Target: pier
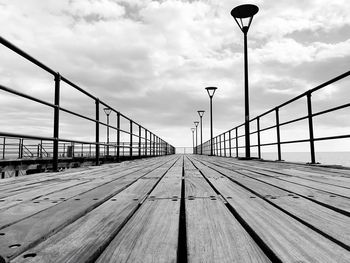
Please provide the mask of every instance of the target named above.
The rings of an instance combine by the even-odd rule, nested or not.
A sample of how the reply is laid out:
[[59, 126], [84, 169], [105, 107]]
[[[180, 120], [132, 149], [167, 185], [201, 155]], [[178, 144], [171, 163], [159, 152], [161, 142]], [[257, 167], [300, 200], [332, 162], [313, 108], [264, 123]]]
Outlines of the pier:
[[0, 254], [4, 262], [177, 262], [349, 262], [350, 226], [350, 170], [294, 164], [239, 160], [230, 158], [187, 155], [172, 155], [161, 157], [141, 159], [113, 164], [72, 169], [59, 173], [46, 173], [1, 180], [0, 191]]
[[[160, 134], [165, 132], [183, 140], [179, 130], [186, 107], [173, 98], [178, 94], [162, 90], [169, 100], [145, 116], [150, 120], [160, 111], [169, 128], [160, 129], [159, 120], [150, 128], [135, 119], [136, 113], [144, 113], [144, 97], [137, 98], [138, 106], [130, 102], [133, 118], [122, 112], [114, 96], [117, 92], [119, 101], [125, 100], [120, 86], [124, 85], [138, 95], [139, 90], [133, 88], [149, 78], [158, 78], [160, 74], [172, 75], [172, 81], [159, 82], [159, 87], [175, 81], [179, 75], [171, 73], [171, 68], [162, 71], [165, 64], [177, 63], [183, 72], [187, 71], [186, 63], [192, 64], [195, 73], [202, 68], [201, 60], [192, 59], [189, 51], [177, 56], [162, 58], [158, 70], [148, 72], [138, 79], [138, 84], [121, 81], [117, 86], [109, 72], [118, 72], [122, 66], [104, 67], [93, 65], [92, 68], [105, 70], [102, 75], [93, 77], [110, 79], [120, 90], [108, 90], [109, 102], [89, 90], [26, 52], [0, 35], [0, 46], [35, 69], [26, 73], [28, 80], [34, 73], [39, 83], [38, 87], [26, 87], [27, 83], [16, 83], [12, 74], [6, 75], [0, 84], [1, 100], [10, 102], [4, 107], [3, 125], [0, 130], [0, 263], [111, 263], [115, 262], [146, 263], [203, 263], [295, 262], [350, 263], [350, 167], [338, 165], [326, 165], [319, 162], [317, 153], [324, 149], [335, 151], [332, 143], [350, 139], [347, 115], [343, 112], [350, 107], [346, 92], [338, 90], [349, 87], [349, 70], [313, 87], [299, 87], [298, 95], [289, 87], [285, 90], [257, 91], [259, 103], [272, 94], [291, 97], [254, 117], [249, 116], [248, 55], [247, 33], [253, 18], [260, 8], [250, 4], [236, 7], [231, 12], [244, 36], [244, 108], [236, 105], [228, 110], [229, 96], [222, 100], [221, 119], [228, 123], [232, 121], [232, 111], [241, 112], [245, 123], [231, 125], [214, 132], [213, 103], [216, 110], [214, 94], [218, 88], [214, 86], [202, 87], [209, 94], [210, 116], [203, 108], [193, 109], [197, 119], [193, 120], [195, 127], [185, 127], [193, 145], [185, 144], [177, 148]], [[236, 50], [228, 47], [226, 39], [223, 43], [203, 45], [209, 51], [205, 68], [217, 67], [211, 56], [218, 55], [224, 59], [214, 71], [222, 71], [222, 65], [236, 65], [225, 58]], [[137, 43], [138, 50], [126, 49], [137, 60], [143, 49], [139, 42], [144, 41], [161, 49], [145, 55], [144, 59], [156, 59], [166, 53], [157, 45], [176, 44], [163, 36], [159, 39], [153, 37], [128, 41]], [[133, 27], [123, 29], [133, 19], [141, 26], [142, 15], [127, 16], [123, 12], [132, 12], [137, 7], [125, 5], [118, 11], [126, 22], [121, 31], [134, 31]], [[288, 149], [303, 149], [309, 158], [301, 163], [284, 161]], [[323, 62], [331, 52], [325, 48], [339, 49], [333, 44], [322, 45], [318, 42], [309, 59], [317, 57]], [[104, 21], [98, 14], [92, 13], [79, 18], [80, 10], [69, 21], [86, 23]], [[306, 84], [300, 79], [284, 79], [265, 74], [276, 86], [283, 84], [300, 86]], [[168, 111], [169, 105], [185, 109], [177, 121]], [[203, 138], [203, 116], [210, 118], [210, 137]], [[271, 64], [269, 52], [253, 63]], [[140, 68], [130, 63], [125, 71], [129, 75]], [[276, 159], [266, 161], [263, 154], [276, 152]], [[180, 9], [182, 1], [174, 1], [164, 14], [169, 15], [173, 3]], [[159, 28], [148, 29], [144, 23], [142, 31], [158, 32]], [[269, 85], [256, 76], [254, 81], [260, 85]], [[95, 78], [95, 90], [104, 88]], [[197, 29], [183, 34], [186, 40]], [[220, 74], [223, 86], [229, 82]], [[53, 94], [41, 94], [47, 87]], [[333, 101], [332, 94], [338, 94], [339, 101]], [[284, 61], [278, 61], [279, 67], [284, 70]], [[219, 15], [216, 9], [214, 16], [216, 25]], [[196, 14], [194, 20], [208, 16]], [[69, 12], [69, 8], [60, 12], [66, 16]], [[31, 106], [16, 109], [22, 103]], [[216, 34], [222, 35], [225, 30], [217, 30]], [[262, 37], [264, 44], [271, 36]], [[339, 149], [348, 149], [345, 142]], [[151, 1], [154, 9], [161, 7]], [[325, 100], [333, 103], [320, 105]], [[218, 47], [225, 49], [221, 55]], [[202, 52], [198, 51], [197, 57], [202, 57]], [[242, 24], [248, 18], [248, 25]]]

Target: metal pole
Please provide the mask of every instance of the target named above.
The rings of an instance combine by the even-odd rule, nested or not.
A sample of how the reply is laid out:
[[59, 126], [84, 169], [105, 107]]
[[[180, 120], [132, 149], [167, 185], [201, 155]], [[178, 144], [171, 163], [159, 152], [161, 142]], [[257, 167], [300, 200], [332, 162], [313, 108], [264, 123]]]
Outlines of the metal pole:
[[54, 80], [55, 82], [55, 93], [54, 102], [55, 106], [54, 111], [54, 132], [53, 151], [53, 171], [58, 171], [58, 151], [59, 131], [59, 115], [60, 95], [60, 83], [61, 77], [59, 73], [57, 73]]
[[131, 157], [133, 155], [133, 151], [132, 153], [133, 149], [133, 126], [132, 128], [133, 123], [131, 119], [130, 122], [130, 146], [129, 153]]
[[231, 142], [231, 138], [232, 140], [231, 135], [231, 129], [229, 132], [229, 156], [232, 157], [232, 153], [231, 146], [232, 148]]
[[138, 151], [138, 155], [141, 156], [141, 127], [139, 124], [139, 136]]
[[224, 132], [223, 136], [224, 134], [224, 157], [226, 157], [226, 136]]
[[212, 110], [212, 97], [210, 97], [210, 123], [211, 129], [210, 127], [211, 133], [211, 146], [210, 155], [213, 156], [213, 125]]
[[96, 107], [96, 123], [95, 140], [95, 150], [96, 154], [95, 159], [95, 163], [98, 167], [99, 163], [100, 152], [99, 141], [99, 101], [98, 97], [95, 101]]
[[107, 156], [109, 156], [109, 114], [107, 114]]
[[279, 108], [277, 108], [275, 109], [276, 115], [276, 125], [277, 139], [278, 155], [278, 161], [281, 161], [282, 160], [281, 155], [281, 151], [280, 134], [279, 117]]
[[202, 139], [202, 130], [203, 132], [202, 127], [202, 116], [200, 116], [200, 123], [201, 133], [200, 134], [201, 138], [200, 143], [201, 141], [200, 152], [201, 156], [203, 154], [202, 149], [203, 146], [201, 145], [203, 144]]
[[195, 149], [194, 148], [194, 130], [192, 130], [193, 140], [193, 154]]
[[258, 148], [258, 158], [261, 159], [261, 148], [260, 133], [260, 117], [257, 117], [257, 132]]
[[244, 62], [245, 82], [245, 142], [246, 158], [250, 158], [250, 136], [249, 117], [249, 99], [248, 80], [248, 65], [247, 36], [247, 32], [244, 32]]
[[198, 147], [197, 146], [198, 146], [197, 139], [198, 135], [197, 134], [197, 125], [196, 127], [196, 151], [195, 151], [197, 155], [198, 151]]
[[117, 112], [117, 157], [119, 161], [120, 153], [120, 114], [121, 113]]
[[155, 141], [156, 137], [153, 133], [153, 156], [155, 156]]
[[315, 159], [315, 155], [314, 138], [313, 127], [312, 110], [311, 93], [310, 91], [308, 94], [307, 92], [307, 99], [308, 117], [309, 131], [310, 145], [311, 163], [314, 164], [316, 163]]
[[6, 143], [6, 139], [4, 136], [3, 141], [3, 148], [2, 159], [5, 159], [5, 151]]
[[235, 136], [236, 142], [236, 158], [240, 157], [239, 156], [238, 151], [239, 148], [238, 147], [238, 128], [235, 128], [236, 132], [236, 138]]
[[147, 142], [148, 144], [147, 139], [147, 129], [145, 129], [145, 156], [147, 156]]

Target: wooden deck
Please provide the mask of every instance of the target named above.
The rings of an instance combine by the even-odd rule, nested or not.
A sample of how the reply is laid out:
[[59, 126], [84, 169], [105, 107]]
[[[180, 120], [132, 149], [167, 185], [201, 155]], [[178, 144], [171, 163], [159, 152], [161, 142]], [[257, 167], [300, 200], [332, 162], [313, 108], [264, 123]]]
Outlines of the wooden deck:
[[172, 155], [93, 167], [71, 169], [58, 173], [45, 173], [0, 180], [0, 262], [73, 262], [211, 262], [350, 262], [350, 170], [283, 163], [239, 160], [228, 158], [187, 155]]

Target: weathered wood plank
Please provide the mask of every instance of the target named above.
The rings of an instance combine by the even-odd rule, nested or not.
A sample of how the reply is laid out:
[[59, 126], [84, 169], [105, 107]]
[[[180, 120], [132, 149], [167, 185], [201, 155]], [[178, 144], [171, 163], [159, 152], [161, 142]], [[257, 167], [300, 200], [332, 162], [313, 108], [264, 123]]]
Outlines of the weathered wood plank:
[[[289, 191], [296, 193], [305, 197], [316, 201], [340, 210], [344, 211], [344, 213], [350, 213], [350, 204], [348, 198], [337, 195], [331, 193], [316, 189], [303, 185], [298, 184], [284, 180], [279, 177], [275, 176], [269, 176], [271, 172], [265, 171], [263, 172], [267, 174], [265, 176], [261, 170], [255, 171], [252, 169], [243, 169], [233, 169], [238, 172], [244, 177], [242, 174], [252, 176], [258, 180], [268, 183], [283, 189]], [[231, 170], [233, 166], [227, 166], [223, 165], [222, 166], [215, 165], [215, 169], [221, 171], [225, 171], [225, 168]], [[211, 177], [215, 176], [215, 174], [210, 174], [207, 176]], [[214, 164], [210, 159], [209, 162], [212, 166]], [[215, 162], [216, 165], [219, 162]]]
[[173, 201], [170, 199], [148, 199], [122, 229], [97, 260], [96, 263], [121, 262], [154, 262], [176, 262], [177, 258], [178, 235], [179, 221], [179, 215], [180, 201]]
[[[14, 200], [10, 200], [6, 208], [0, 209], [0, 229], [32, 215], [66, 200], [109, 182], [116, 180], [122, 177], [137, 171], [141, 169], [139, 165], [137, 166], [131, 166], [130, 169], [124, 168], [126, 169], [115, 171], [117, 170], [112, 169], [112, 171], [107, 170], [102, 167], [100, 174], [93, 180], [88, 181], [81, 184], [72, 185], [71, 187], [65, 188], [61, 190], [56, 189], [51, 193], [45, 195], [45, 193], [39, 193], [39, 196], [34, 195], [26, 200], [24, 202], [21, 198], [20, 201]], [[153, 173], [152, 172], [146, 175], [147, 176]], [[96, 172], [100, 172], [96, 168]]]
[[309, 200], [276, 187], [257, 180], [251, 177], [247, 177], [243, 178], [239, 175], [236, 172], [221, 168], [220, 171], [227, 176], [252, 191], [256, 194], [281, 208], [326, 234], [346, 245], [350, 247], [350, 230], [348, 226], [350, 226], [350, 218], [332, 210], [324, 207]]
[[[226, 199], [243, 219], [275, 253], [283, 262], [294, 262], [298, 261], [313, 262], [348, 262], [350, 259], [350, 252], [341, 247], [292, 218], [262, 199], [242, 188], [226, 178], [220, 178], [215, 180], [208, 178], [223, 196], [232, 196]], [[206, 168], [201, 171], [205, 174], [207, 173]]]
[[150, 196], [152, 198], [180, 198], [181, 196], [181, 188], [182, 168], [183, 158], [180, 158], [174, 165], [165, 175], [163, 179], [161, 180], [157, 186], [152, 192]]
[[[98, 207], [80, 218], [43, 242], [33, 248], [26, 251], [11, 262], [28, 262], [26, 255], [35, 255], [32, 260], [34, 262], [40, 262], [44, 263], [51, 262], [69, 262], [74, 263], [83, 262], [87, 262], [97, 258], [100, 253], [114, 237], [128, 219], [138, 207], [141, 200], [149, 193], [160, 178], [154, 178], [158, 175], [164, 175], [164, 167], [151, 172], [153, 176], [148, 178], [144, 177], [139, 180]], [[169, 162], [167, 170], [173, 164]]]
[[271, 262], [268, 258], [235, 218], [224, 205], [220, 199], [214, 199], [207, 198], [203, 199], [186, 200], [186, 216], [187, 234], [188, 262], [206, 262], [217, 263], [246, 262]]
[[[0, 240], [0, 255], [11, 258], [26, 250], [28, 247], [33, 245], [41, 240], [46, 238], [58, 231], [62, 228], [76, 220], [98, 206], [130, 185], [136, 180], [159, 166], [163, 165], [162, 161], [156, 165], [148, 167], [133, 173], [127, 177], [119, 179], [95, 188], [73, 199], [70, 199], [40, 212], [32, 216], [3, 229], [2, 232], [6, 234]], [[9, 247], [14, 244], [19, 244], [22, 246], [16, 247]]]

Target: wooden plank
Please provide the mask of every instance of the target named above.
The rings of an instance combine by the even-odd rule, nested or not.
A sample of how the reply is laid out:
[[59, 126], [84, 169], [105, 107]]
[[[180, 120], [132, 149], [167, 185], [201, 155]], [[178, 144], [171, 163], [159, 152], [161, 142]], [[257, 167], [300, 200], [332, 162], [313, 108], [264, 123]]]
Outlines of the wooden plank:
[[[109, 243], [115, 236], [124, 224], [139, 206], [139, 202], [148, 194], [159, 179], [153, 178], [147, 178], [139, 180], [129, 187], [111, 198], [98, 207], [77, 220], [43, 242], [33, 248], [26, 251], [10, 262], [28, 262], [26, 255], [35, 254], [33, 261], [41, 263], [54, 262], [69, 262], [73, 263], [88, 262], [97, 257], [100, 253]], [[155, 175], [157, 170], [160, 175], [163, 171], [159, 169], [151, 172]]]
[[97, 263], [120, 262], [154, 262], [152, 263], [161, 262], [176, 262], [177, 254], [179, 219], [180, 201], [173, 201], [170, 199], [148, 199], [122, 229], [100, 256], [95, 262]]
[[[0, 255], [11, 258], [25, 251], [28, 247], [33, 245], [41, 240], [46, 238], [58, 231], [62, 228], [76, 220], [98, 206], [130, 185], [136, 180], [157, 167], [163, 164], [161, 161], [158, 165], [147, 167], [132, 174], [127, 177], [122, 178], [100, 186], [80, 195], [79, 198], [70, 199], [40, 212], [1, 230], [6, 235], [0, 239]], [[9, 247], [14, 244], [19, 244], [22, 246], [16, 247]]]
[[[259, 236], [280, 259], [284, 262], [350, 262], [350, 252], [341, 247], [292, 218], [262, 199], [242, 188], [226, 178], [220, 178], [216, 180], [208, 178], [223, 196], [231, 196], [232, 198], [226, 200], [242, 218]], [[205, 168], [201, 171], [206, 174]]]
[[[13, 211], [17, 211], [17, 216], [19, 216], [18, 211], [22, 211], [14, 206], [22, 206], [29, 205], [34, 202], [45, 200], [51, 200], [54, 204], [61, 201], [82, 193], [105, 183], [110, 182], [117, 179], [137, 171], [143, 168], [138, 165], [136, 166], [131, 166], [128, 170], [128, 168], [119, 169], [117, 170], [113, 169], [109, 170], [102, 167], [99, 169], [95, 169], [94, 176], [97, 174], [98, 176], [93, 180], [89, 180], [85, 181], [79, 180], [74, 185], [75, 179], [68, 179], [68, 183], [62, 182], [61, 177], [58, 181], [62, 183], [57, 183], [56, 187], [50, 186], [44, 186], [43, 185], [44, 189], [36, 190], [23, 193], [19, 195], [13, 196], [10, 198], [0, 200], [0, 213], [11, 214], [13, 213], [8, 211], [11, 207]], [[34, 205], [35, 213], [40, 206]], [[88, 178], [93, 174], [88, 174]], [[152, 162], [148, 164], [152, 166]], [[111, 165], [107, 165], [107, 167], [111, 167]], [[49, 187], [46, 189], [44, 188]]]
[[264, 253], [219, 199], [211, 199], [208, 198], [204, 199], [186, 200], [186, 218], [187, 236], [188, 262], [206, 262], [217, 263], [246, 262], [271, 262]]
[[[303, 196], [303, 197], [314, 200], [328, 206], [344, 211], [344, 213], [350, 213], [350, 204], [348, 198], [337, 195], [320, 190], [297, 184], [282, 179], [278, 177], [269, 176], [271, 172], [263, 171], [269, 175], [263, 175], [261, 170], [257, 172], [253, 170], [239, 169], [238, 172], [245, 175], [252, 176], [256, 179], [273, 185], [284, 189]], [[225, 172], [225, 168], [231, 170], [232, 167], [223, 167], [215, 166], [215, 169]], [[208, 177], [212, 177], [216, 175], [213, 173], [208, 175]], [[210, 160], [211, 166], [213, 164]], [[216, 178], [219, 178], [218, 174]], [[223, 168], [224, 170], [219, 170]]]
[[151, 198], [180, 198], [181, 196], [181, 189], [182, 169], [182, 158], [178, 160], [177, 161], [174, 165], [164, 176], [157, 186], [152, 192], [150, 195]]
[[250, 177], [242, 178], [241, 176], [237, 176], [236, 172], [225, 169], [220, 169], [221, 172], [247, 188], [264, 199], [274, 204], [307, 223], [338, 241], [350, 247], [350, 223], [350, 218], [346, 216], [315, 203], [307, 199], [262, 182]]
[[187, 178], [186, 170], [185, 172], [185, 198], [194, 198], [213, 197], [217, 196], [216, 192], [213, 189], [203, 177], [202, 178], [190, 177]]
[[303, 165], [301, 164], [299, 165], [291, 163], [278, 163], [278, 166], [276, 163], [264, 162], [253, 162], [248, 165], [245, 163], [234, 161], [220, 160], [220, 164], [230, 164], [236, 166], [256, 169], [261, 170], [265, 172], [272, 172], [271, 176], [275, 176], [279, 177], [283, 175], [298, 177], [300, 178], [309, 180], [341, 187], [350, 189], [350, 184], [349, 180], [350, 178], [349, 174], [340, 171], [348, 171], [343, 169], [339, 169], [323, 168], [315, 166]]

